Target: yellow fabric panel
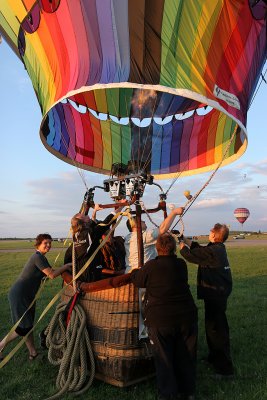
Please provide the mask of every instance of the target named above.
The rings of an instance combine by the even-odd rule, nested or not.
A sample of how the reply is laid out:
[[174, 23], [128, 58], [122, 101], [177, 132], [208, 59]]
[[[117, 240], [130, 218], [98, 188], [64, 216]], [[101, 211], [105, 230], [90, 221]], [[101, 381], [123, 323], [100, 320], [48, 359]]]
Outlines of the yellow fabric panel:
[[[177, 37], [179, 38], [177, 42], [176, 53], [177, 66], [176, 71], [176, 87], [183, 87], [188, 89], [192, 89], [191, 73], [192, 69], [192, 55], [194, 50], [196, 34], [195, 30], [199, 28], [192, 24], [192, 20], [196, 22], [200, 18], [202, 6], [198, 1], [190, 0], [183, 3], [183, 12], [182, 17], [179, 24], [179, 32], [176, 33]], [[200, 93], [203, 93], [203, 85], [201, 82], [200, 89]], [[202, 83], [202, 77], [201, 80]]]
[[[14, 14], [18, 19], [20, 24], [29, 12], [36, 1], [32, 0], [25, 1], [25, 7], [22, 1], [16, 0], [9, 0], [9, 2]], [[2, 1], [4, 0], [0, 0]]]
[[[211, 41], [213, 36], [214, 28], [215, 27], [223, 5], [220, 1], [209, 0], [205, 0], [203, 3], [201, 18], [197, 27], [197, 31], [195, 35], [195, 40], [194, 47], [192, 53], [192, 63], [191, 72], [192, 90], [199, 92], [206, 96], [207, 94], [206, 88], [206, 84], [204, 80], [204, 75], [206, 67], [207, 54], [204, 50], [202, 43], [205, 43], [206, 51], [208, 52], [210, 47]], [[212, 18], [209, 17], [212, 15]]]
[[[8, 22], [11, 28], [15, 33], [17, 36], [20, 26], [20, 21], [14, 16], [17, 14], [14, 14], [14, 5], [7, 3], [5, 7], [1, 7], [2, 13], [4, 17]], [[15, 44], [17, 45], [17, 38]], [[1, 1], [6, 1], [4, 0], [0, 0]]]
[[[31, 64], [34, 71], [36, 75], [36, 79], [38, 83], [38, 93], [41, 89], [40, 97], [44, 96], [43, 113], [45, 114], [54, 102], [55, 95], [56, 91], [54, 83], [54, 78], [51, 69], [41, 42], [39, 38], [38, 34], [34, 33], [26, 35], [26, 53], [29, 58]], [[38, 60], [36, 60], [36, 54], [38, 54]], [[41, 30], [41, 23], [39, 28]], [[39, 72], [42, 71], [42, 73]]]
[[106, 90], [102, 89], [100, 90], [96, 90], [94, 91], [95, 101], [97, 106], [97, 110], [99, 110], [99, 112], [108, 113], [108, 110], [106, 96]]
[[[110, 125], [110, 121], [100, 121], [102, 136], [98, 139], [101, 140], [101, 145], [103, 146], [102, 151], [102, 160], [103, 166], [100, 168], [106, 169], [110, 169], [112, 164], [112, 153], [111, 138]], [[96, 105], [96, 109], [104, 113], [108, 113], [108, 110], [106, 96], [106, 91], [104, 90], [96, 90], [95, 89], [94, 94]]]
[[224, 132], [226, 120], [227, 116], [221, 113], [219, 118], [218, 121], [216, 134], [215, 147], [215, 152], [214, 159], [215, 163], [221, 161], [223, 154], [223, 142]]
[[112, 161], [112, 146], [110, 128], [110, 121], [101, 121], [102, 136], [103, 148], [103, 169], [109, 170], [111, 169]]

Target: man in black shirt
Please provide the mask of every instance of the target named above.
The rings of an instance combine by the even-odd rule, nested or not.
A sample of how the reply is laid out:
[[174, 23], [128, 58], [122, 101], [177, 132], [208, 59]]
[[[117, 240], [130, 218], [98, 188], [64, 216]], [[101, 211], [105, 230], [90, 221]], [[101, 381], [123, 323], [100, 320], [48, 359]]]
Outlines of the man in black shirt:
[[217, 223], [210, 231], [208, 246], [200, 246], [197, 242], [193, 242], [184, 237], [184, 242], [180, 243], [181, 255], [189, 262], [198, 264], [197, 289], [198, 298], [204, 300], [205, 308], [205, 323], [206, 337], [209, 350], [208, 356], [206, 360], [213, 365], [218, 377], [230, 377], [233, 373], [233, 366], [230, 353], [229, 327], [226, 315], [227, 300], [232, 290], [232, 280], [231, 271], [224, 243], [227, 239], [229, 234], [228, 226]]
[[131, 274], [131, 279], [134, 285], [140, 288], [146, 288], [145, 303], [145, 324], [148, 328], [148, 334], [152, 344], [157, 376], [158, 394], [158, 399], [165, 400], [174, 399], [183, 394], [183, 399], [194, 399], [195, 385], [195, 370], [197, 335], [197, 310], [188, 285], [188, 276], [186, 263], [176, 256], [176, 242], [172, 235], [166, 233], [158, 236], [156, 245], [158, 256], [153, 260], [148, 261], [141, 269], [134, 269]]

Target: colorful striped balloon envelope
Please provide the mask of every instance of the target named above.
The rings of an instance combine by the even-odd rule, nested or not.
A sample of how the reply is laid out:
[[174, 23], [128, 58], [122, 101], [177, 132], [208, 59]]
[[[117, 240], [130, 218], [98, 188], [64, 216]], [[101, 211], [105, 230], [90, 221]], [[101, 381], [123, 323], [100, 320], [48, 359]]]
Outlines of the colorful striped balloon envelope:
[[238, 208], [234, 210], [234, 215], [237, 220], [243, 225], [243, 224], [247, 219], [250, 215], [250, 213], [248, 209], [246, 208]]
[[198, 173], [214, 169], [221, 160], [223, 165], [231, 163], [243, 154], [247, 145], [246, 121], [248, 108], [266, 58], [266, 1], [247, 0], [93, 0], [0, 0], [0, 32], [24, 64], [32, 82], [43, 116], [40, 127], [41, 140], [47, 149], [62, 160], [88, 170], [109, 174], [113, 163], [135, 162], [138, 169], [143, 169], [159, 178], [167, 178]]

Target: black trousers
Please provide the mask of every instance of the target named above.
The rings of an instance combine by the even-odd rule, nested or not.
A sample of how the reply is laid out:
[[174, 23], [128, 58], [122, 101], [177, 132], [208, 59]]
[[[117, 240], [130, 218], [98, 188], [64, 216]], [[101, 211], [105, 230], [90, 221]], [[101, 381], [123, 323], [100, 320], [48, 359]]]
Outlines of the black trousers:
[[192, 395], [195, 391], [196, 369], [197, 328], [197, 319], [193, 322], [185, 322], [178, 327], [172, 328], [149, 327], [148, 330], [149, 337], [152, 344], [153, 353], [156, 370], [158, 392], [160, 396], [165, 397], [175, 396], [179, 393], [183, 393], [187, 395]]
[[205, 309], [205, 324], [206, 336], [209, 352], [208, 359], [213, 365], [217, 373], [228, 375], [233, 373], [233, 366], [230, 353], [230, 347], [229, 328], [227, 319], [226, 314], [227, 303], [227, 299], [216, 299], [208, 300], [204, 299]]

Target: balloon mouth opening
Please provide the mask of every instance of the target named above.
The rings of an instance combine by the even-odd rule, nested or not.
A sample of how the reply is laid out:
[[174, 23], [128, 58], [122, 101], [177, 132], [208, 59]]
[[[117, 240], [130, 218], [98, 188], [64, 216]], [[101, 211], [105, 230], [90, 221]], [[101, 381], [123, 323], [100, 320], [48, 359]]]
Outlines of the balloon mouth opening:
[[[100, 92], [103, 89], [97, 89], [93, 91], [87, 91], [76, 93], [61, 100], [60, 103], [64, 109], [68, 108], [73, 112], [77, 112], [80, 114], [86, 114], [95, 118], [100, 121], [110, 121], [120, 125], [133, 125], [143, 129], [154, 123], [161, 126], [189, 119], [195, 115], [204, 116], [212, 112], [213, 107], [188, 98], [160, 91], [149, 89], [123, 89], [120, 103], [116, 106], [118, 94], [117, 89], [105, 89], [105, 95], [106, 99], [102, 100], [102, 104], [97, 105], [97, 99], [101, 97]], [[92, 102], [92, 93], [94, 93], [94, 99]]]
[[[78, 90], [69, 92], [56, 103], [45, 115], [42, 122], [40, 132], [43, 144], [50, 152], [59, 158], [71, 164], [87, 170], [109, 174], [112, 164], [117, 162], [126, 164], [131, 161], [138, 160], [138, 164], [145, 163], [147, 172], [151, 173], [158, 179], [165, 179], [178, 173], [184, 176], [208, 171], [215, 168], [218, 162], [222, 159], [224, 150], [229, 142], [233, 133], [235, 137], [234, 142], [228, 150], [223, 166], [240, 157], [246, 149], [246, 135], [244, 130], [240, 129], [237, 122], [216, 102], [189, 90], [168, 88], [159, 85], [154, 86], [125, 83], [111, 84], [100, 84], [89, 87], [83, 87]], [[197, 143], [197, 147], [192, 146], [192, 142]], [[229, 127], [226, 132], [225, 126]], [[203, 130], [203, 134], [198, 133]]]

